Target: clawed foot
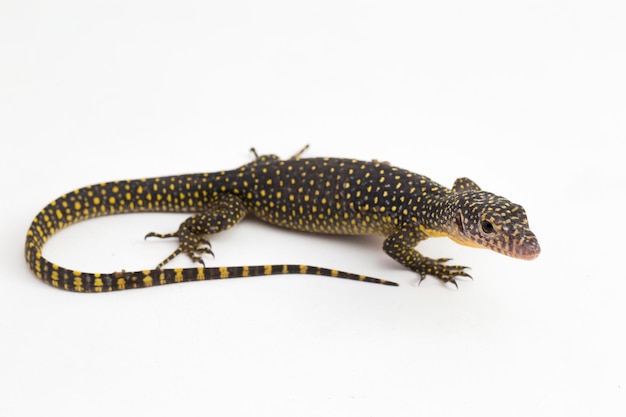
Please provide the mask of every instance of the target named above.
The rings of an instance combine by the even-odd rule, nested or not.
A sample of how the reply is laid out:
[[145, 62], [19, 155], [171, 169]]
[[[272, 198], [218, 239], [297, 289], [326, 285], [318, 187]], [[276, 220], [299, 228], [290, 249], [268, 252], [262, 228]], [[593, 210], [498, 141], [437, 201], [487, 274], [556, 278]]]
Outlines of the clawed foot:
[[195, 262], [202, 264], [203, 268], [205, 264], [202, 256], [206, 254], [214, 256], [209, 240], [201, 236], [189, 232], [178, 230], [180, 231], [174, 233], [160, 234], [152, 232], [147, 234], [144, 238], [155, 237], [163, 239], [166, 238], [179, 238], [179, 247], [169, 256], [160, 263], [156, 269], [160, 269], [180, 254], [185, 253]]
[[456, 281], [457, 277], [465, 277], [473, 279], [465, 270], [469, 268], [467, 267], [455, 265], [445, 265], [443, 264], [451, 259], [447, 258], [441, 258], [437, 259], [425, 258], [418, 272], [420, 276], [419, 284], [425, 279], [427, 275], [430, 275], [440, 279], [445, 283], [452, 283], [458, 290], [458, 285]]

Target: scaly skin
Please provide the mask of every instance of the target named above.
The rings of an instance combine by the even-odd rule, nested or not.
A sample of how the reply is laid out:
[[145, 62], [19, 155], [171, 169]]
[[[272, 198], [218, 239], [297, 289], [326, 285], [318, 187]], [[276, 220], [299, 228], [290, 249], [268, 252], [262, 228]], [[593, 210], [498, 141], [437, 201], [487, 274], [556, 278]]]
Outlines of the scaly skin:
[[[375, 278], [324, 268], [301, 265], [277, 265], [205, 268], [202, 255], [212, 252], [207, 236], [228, 229], [250, 214], [270, 224], [294, 230], [329, 234], [380, 235], [384, 237], [383, 251], [395, 260], [423, 277], [430, 275], [457, 286], [456, 278], [466, 276], [465, 267], [445, 264], [449, 259], [430, 259], [414, 249], [418, 243], [430, 237], [446, 236], [463, 245], [486, 248], [520, 259], [533, 259], [541, 252], [536, 237], [530, 230], [524, 209], [502, 197], [483, 191], [469, 179], [459, 178], [450, 190], [423, 176], [383, 163], [334, 158], [300, 158], [301, 152], [288, 160], [281, 160], [274, 155], [257, 156], [254, 162], [230, 171], [111, 182], [88, 186], [62, 196], [45, 207], [34, 219], [28, 231], [26, 242], [26, 262], [40, 279], [62, 289], [81, 292], [97, 292], [137, 288], [178, 282], [287, 273], [323, 275], [391, 285], [397, 284]], [[57, 266], [44, 258], [41, 253], [44, 242], [58, 230], [76, 222], [104, 215], [133, 212], [194, 212], [174, 233], [149, 233], [148, 237], [179, 238], [179, 247], [153, 270], [105, 273], [85, 273]], [[166, 269], [165, 265], [183, 252], [203, 267]]]

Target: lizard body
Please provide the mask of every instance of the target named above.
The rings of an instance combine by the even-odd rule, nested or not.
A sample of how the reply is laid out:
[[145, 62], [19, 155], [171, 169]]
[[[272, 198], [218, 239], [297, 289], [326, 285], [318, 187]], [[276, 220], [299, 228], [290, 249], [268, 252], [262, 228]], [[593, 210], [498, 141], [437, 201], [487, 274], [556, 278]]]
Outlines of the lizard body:
[[[335, 158], [301, 158], [301, 152], [290, 159], [282, 160], [274, 155], [256, 156], [254, 161], [237, 169], [226, 171], [101, 183], [81, 188], [60, 197], [43, 208], [33, 221], [27, 233], [25, 252], [28, 265], [41, 280], [61, 289], [80, 292], [98, 292], [146, 287], [178, 282], [278, 274], [314, 274], [391, 285], [397, 284], [380, 279], [324, 268], [302, 265], [272, 265], [205, 268], [202, 255], [212, 252], [207, 236], [233, 227], [249, 213], [270, 224], [289, 229], [326, 234], [379, 235], [384, 237], [383, 250], [395, 260], [424, 277], [429, 274], [454, 285], [458, 276], [466, 276], [465, 267], [445, 264], [448, 259], [430, 259], [414, 249], [418, 243], [430, 237], [446, 236], [463, 245], [488, 248], [500, 253], [522, 259], [534, 259], [540, 251], [536, 236], [530, 231], [524, 209], [502, 197], [483, 191], [469, 179], [459, 178], [450, 189], [436, 183], [427, 177], [384, 163]], [[56, 231], [79, 221], [106, 215], [132, 212], [179, 212], [193, 213], [174, 233], [149, 233], [146, 237], [179, 238], [179, 247], [154, 269], [134, 272], [87, 273], [61, 267], [45, 259], [42, 254], [43, 245]], [[165, 265], [181, 253], [189, 255], [200, 267], [167, 269]]]

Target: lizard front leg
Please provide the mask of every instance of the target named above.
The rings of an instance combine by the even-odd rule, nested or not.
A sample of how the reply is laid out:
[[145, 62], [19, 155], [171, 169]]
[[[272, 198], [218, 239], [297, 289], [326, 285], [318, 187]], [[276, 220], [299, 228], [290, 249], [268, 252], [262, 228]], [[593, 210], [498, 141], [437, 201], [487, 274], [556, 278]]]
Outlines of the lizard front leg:
[[420, 275], [420, 284], [428, 274], [440, 279], [445, 283], [449, 282], [453, 284], [458, 288], [456, 281], [456, 277], [472, 277], [464, 271], [468, 267], [452, 265], [444, 265], [450, 259], [446, 258], [433, 259], [422, 255], [414, 248], [418, 243], [428, 238], [427, 234], [419, 230], [413, 226], [405, 226], [388, 236], [384, 242], [383, 247], [384, 252], [398, 262]]

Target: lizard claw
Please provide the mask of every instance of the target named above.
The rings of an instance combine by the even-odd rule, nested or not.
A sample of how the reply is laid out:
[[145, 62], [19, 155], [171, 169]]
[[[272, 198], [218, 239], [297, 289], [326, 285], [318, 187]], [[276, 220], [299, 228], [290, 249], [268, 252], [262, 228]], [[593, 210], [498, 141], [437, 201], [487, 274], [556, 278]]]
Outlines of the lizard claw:
[[205, 266], [206, 267], [205, 263], [202, 257], [195, 255], [193, 256], [191, 256], [192, 261], [195, 262], [200, 263], [204, 269]]
[[422, 284], [421, 283], [425, 280], [426, 276], [426, 274], [424, 274], [420, 273], [419, 275], [420, 277], [418, 282], [418, 286]]
[[[199, 247], [194, 250], [195, 256], [197, 258], [201, 257], [199, 255], [205, 254], [210, 255], [214, 258], [215, 258], [215, 255], [210, 246], [208, 247]], [[194, 258], [194, 261], [199, 262], [201, 261], [199, 261]]]
[[455, 278], [452, 278], [444, 282], [449, 283], [450, 283], [454, 285], [458, 291], [459, 287], [457, 283]]
[[[459, 276], [468, 278], [472, 280], [474, 280], [474, 279], [471, 275], [464, 271], [463, 272], [459, 274]], [[468, 268], [470, 267], [466, 267], [464, 268]]]

